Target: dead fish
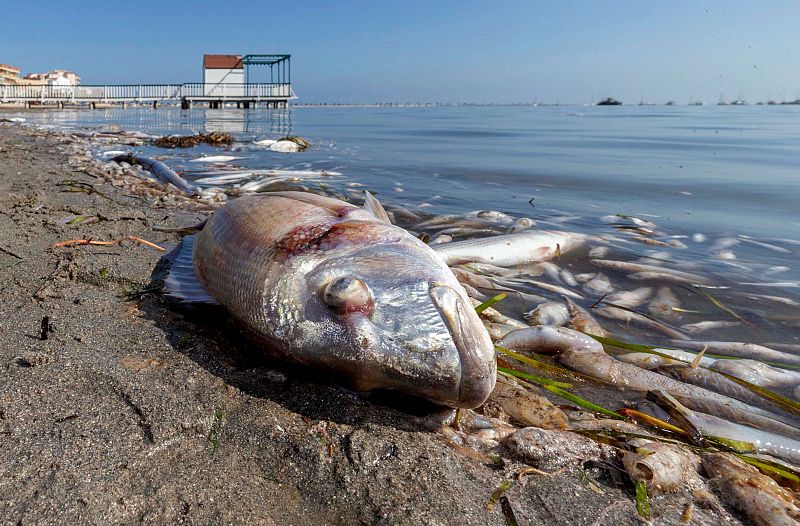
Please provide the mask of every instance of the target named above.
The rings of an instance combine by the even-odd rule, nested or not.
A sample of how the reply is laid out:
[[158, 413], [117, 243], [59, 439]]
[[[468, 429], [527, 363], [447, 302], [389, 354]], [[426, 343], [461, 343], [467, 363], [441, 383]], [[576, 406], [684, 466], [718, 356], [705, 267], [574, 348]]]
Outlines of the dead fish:
[[449, 243], [453, 241], [453, 236], [446, 234], [438, 234], [430, 240], [429, 245], [436, 245], [440, 244]]
[[645, 483], [649, 495], [656, 495], [700, 485], [701, 481], [698, 474], [700, 467], [700, 458], [693, 453], [675, 445], [642, 439], [635, 439], [628, 442], [628, 446], [634, 446], [634, 451], [625, 451], [622, 461], [625, 469], [634, 482], [641, 481]]
[[800, 437], [800, 429], [780, 421], [780, 417], [774, 413], [750, 406], [735, 399], [649, 371], [615, 359], [606, 354], [601, 344], [589, 336], [563, 327], [539, 326], [510, 332], [497, 344], [502, 347], [520, 352], [558, 352], [558, 360], [570, 369], [620, 387], [641, 391], [663, 390], [675, 397], [683, 404], [694, 409], [713, 413], [731, 420], [795, 438]]
[[564, 302], [567, 307], [570, 318], [570, 327], [582, 333], [603, 337], [609, 336], [608, 334], [589, 312], [576, 304], [569, 299], [565, 297]]
[[386, 213], [375, 199], [367, 199], [366, 210], [333, 198], [299, 192], [277, 192], [238, 198], [215, 212], [197, 235], [185, 238], [165, 286], [171, 295], [179, 299], [215, 301], [224, 306], [258, 341], [282, 359], [331, 370], [359, 391], [380, 388], [396, 389], [454, 407], [477, 407], [490, 395], [496, 381], [493, 343], [454, 275], [429, 247], [400, 228], [377, 219]]
[[127, 154], [112, 158], [111, 161], [120, 163], [125, 162], [132, 165], [138, 165], [152, 174], [158, 180], [171, 184], [186, 194], [191, 195], [201, 194], [201, 190], [196, 186], [188, 182], [177, 174], [165, 164], [159, 161], [145, 157]]
[[618, 291], [608, 295], [603, 301], [619, 306], [630, 308], [636, 307], [645, 301], [652, 293], [652, 287], [641, 287], [636, 289], [627, 291]]
[[[654, 369], [657, 372], [681, 381], [707, 389], [739, 400], [750, 405], [778, 413], [784, 412], [784, 406], [777, 404], [747, 388], [717, 371], [700, 367], [691, 367], [685, 364], [673, 365], [660, 366]], [[800, 424], [800, 420], [795, 419], [794, 424]]]
[[609, 304], [610, 305], [603, 305], [594, 309], [597, 314], [602, 317], [619, 321], [627, 324], [632, 323], [642, 327], [656, 331], [676, 340], [688, 339], [683, 333], [665, 324], [633, 311], [617, 307]]
[[526, 427], [518, 430], [508, 436], [503, 443], [513, 455], [527, 464], [545, 471], [554, 471], [565, 466], [580, 465], [587, 460], [616, 460], [617, 450], [610, 446], [599, 443], [591, 439], [569, 431], [540, 429], [533, 427]]
[[763, 430], [740, 424], [712, 415], [689, 409], [669, 395], [662, 392], [658, 394], [658, 403], [674, 416], [679, 416], [686, 420], [697, 431], [703, 436], [726, 438], [751, 444], [755, 447], [757, 452], [772, 455], [797, 464], [800, 460], [800, 441]]
[[740, 359], [738, 360], [717, 360], [710, 367], [715, 370], [731, 375], [749, 382], [763, 387], [790, 388], [794, 388], [800, 384], [800, 372], [782, 369], [768, 365], [759, 361], [747, 359]]
[[437, 246], [436, 251], [448, 265], [473, 262], [488, 263], [502, 267], [508, 267], [535, 262], [547, 261], [559, 255], [564, 254], [582, 244], [586, 240], [586, 235], [569, 232], [555, 231], [525, 231], [520, 233], [500, 235], [484, 238], [470, 239]]
[[758, 344], [739, 342], [711, 341], [688, 341], [673, 341], [678, 347], [699, 350], [706, 349], [708, 353], [731, 356], [755, 360], [782, 363], [792, 365], [800, 365], [800, 356], [775, 350]]
[[588, 255], [591, 258], [604, 258], [608, 255], [609, 251], [610, 251], [608, 247], [603, 246], [599, 246], [593, 248], [589, 250]]
[[732, 454], [726, 453], [703, 453], [702, 458], [703, 469], [709, 474], [711, 481], [723, 496], [743, 512], [758, 526], [796, 526], [800, 521], [800, 510], [791, 492], [779, 485], [767, 475], [762, 474], [754, 467], [747, 464]]
[[776, 245], [758, 241], [752, 239], [746, 236], [740, 235], [739, 237], [742, 241], [764, 248], [777, 252], [787, 254], [791, 253], [791, 250]]
[[609, 293], [614, 290], [613, 286], [608, 278], [602, 274], [597, 274], [597, 275], [585, 283], [583, 285], [584, 289], [591, 294], [601, 296]]
[[500, 374], [490, 399], [498, 403], [513, 420], [524, 426], [533, 426], [545, 429], [566, 429], [568, 425], [567, 417], [560, 409], [547, 399], [521, 386], [515, 381]]
[[648, 312], [654, 316], [667, 319], [677, 319], [681, 315], [675, 310], [679, 308], [680, 303], [677, 297], [669, 287], [660, 287], [655, 296], [648, 306]]
[[241, 157], [221, 155], [217, 156], [207, 156], [189, 160], [188, 162], [207, 163], [212, 163], [227, 162], [239, 159]]
[[[600, 267], [635, 273], [632, 277], [634, 279], [658, 279], [649, 275], [658, 276], [664, 275], [676, 280], [684, 282], [699, 283], [703, 284], [708, 282], [707, 278], [699, 275], [677, 270], [669, 269], [662, 266], [651, 265], [629, 262], [598, 259], [591, 259], [591, 263]], [[646, 278], [641, 278], [642, 273], [649, 276]], [[641, 276], [636, 278], [637, 273]]]
[[563, 326], [570, 320], [569, 311], [565, 304], [558, 302], [546, 302], [540, 304], [534, 309], [524, 314], [523, 317], [532, 325], [554, 325]]
[[681, 330], [690, 334], [696, 334], [710, 330], [727, 328], [741, 325], [741, 322], [731, 321], [703, 321], [690, 324], [681, 325]]

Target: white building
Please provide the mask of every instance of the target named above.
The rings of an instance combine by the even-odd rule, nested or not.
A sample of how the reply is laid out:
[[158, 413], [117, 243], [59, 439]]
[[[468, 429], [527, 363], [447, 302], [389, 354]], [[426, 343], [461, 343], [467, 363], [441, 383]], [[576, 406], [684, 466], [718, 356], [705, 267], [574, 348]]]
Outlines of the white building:
[[245, 82], [243, 61], [241, 55], [225, 55], [205, 54], [203, 62], [204, 96], [235, 97], [244, 95], [244, 84]]

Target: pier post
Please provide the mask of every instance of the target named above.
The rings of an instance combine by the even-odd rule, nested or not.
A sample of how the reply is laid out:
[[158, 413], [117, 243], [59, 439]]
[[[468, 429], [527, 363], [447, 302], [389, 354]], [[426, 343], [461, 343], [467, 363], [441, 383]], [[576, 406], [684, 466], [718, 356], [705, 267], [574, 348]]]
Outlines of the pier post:
[[157, 109], [159, 105], [158, 101], [157, 100], [153, 102], [153, 109]]
[[126, 107], [126, 103], [127, 102], [123, 101], [121, 103], [123, 109], [127, 108]]
[[58, 104], [59, 109], [64, 109], [64, 103], [63, 101], [59, 101]]
[[96, 103], [97, 102], [93, 101], [91, 103], [91, 109], [96, 109]]
[[190, 101], [185, 98], [184, 97], [181, 101], [181, 109], [184, 110], [188, 110], [191, 108], [191, 104]]

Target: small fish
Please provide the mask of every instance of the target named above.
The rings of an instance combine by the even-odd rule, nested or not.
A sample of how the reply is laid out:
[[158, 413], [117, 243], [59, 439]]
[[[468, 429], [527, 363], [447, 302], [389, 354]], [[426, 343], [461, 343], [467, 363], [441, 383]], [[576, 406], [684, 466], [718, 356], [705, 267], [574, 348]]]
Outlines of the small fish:
[[553, 325], [564, 326], [570, 319], [569, 310], [565, 304], [558, 302], [546, 302], [540, 304], [534, 309], [524, 314], [523, 317], [532, 325]]
[[745, 359], [731, 360], [718, 360], [710, 367], [713, 369], [747, 381], [750, 383], [764, 387], [785, 388], [794, 388], [800, 385], [800, 372], [774, 367], [755, 360]]
[[183, 178], [177, 174], [164, 163], [150, 158], [128, 154], [113, 157], [110, 161], [119, 162], [126, 162], [132, 165], [138, 165], [152, 174], [158, 180], [171, 184], [186, 194], [191, 195], [196, 195], [202, 193], [200, 189], [195, 185], [189, 183]]
[[570, 318], [570, 324], [571, 328], [580, 332], [605, 338], [608, 334], [589, 312], [576, 304], [565, 296], [564, 301], [567, 307]]
[[[703, 284], [708, 282], [707, 278], [699, 275], [677, 270], [669, 269], [661, 266], [651, 265], [629, 262], [597, 259], [591, 259], [591, 263], [600, 267], [641, 274], [650, 273], [657, 276], [663, 275], [669, 276], [673, 279], [685, 282], [699, 283]], [[641, 277], [637, 279], [646, 279]], [[650, 277], [648, 279], [656, 279]]]
[[635, 439], [628, 442], [628, 446], [634, 449], [625, 451], [622, 460], [623, 466], [633, 481], [641, 481], [645, 483], [649, 495], [657, 495], [699, 484], [700, 480], [698, 474], [700, 467], [700, 458], [693, 453], [681, 447], [670, 444], [643, 439]]
[[235, 160], [240, 159], [240, 157], [232, 156], [219, 155], [217, 156], [207, 156], [194, 159], [188, 161], [188, 162], [207, 163], [212, 163], [227, 162]]
[[657, 292], [655, 298], [648, 304], [648, 312], [653, 316], [665, 319], [677, 319], [681, 315], [676, 311], [680, 306], [679, 300], [669, 287], [660, 287]]
[[[775, 403], [738, 383], [715, 370], [707, 369], [703, 367], [693, 367], [683, 364], [678, 365], [670, 365], [657, 367], [655, 371], [678, 380], [710, 390], [739, 400], [750, 405], [775, 412], [779, 414], [784, 412], [784, 407]], [[800, 420], [795, 416], [793, 420], [786, 421], [796, 425], [800, 424]]]
[[448, 265], [473, 262], [488, 263], [502, 267], [510, 267], [535, 262], [546, 261], [564, 254], [581, 245], [586, 239], [585, 235], [576, 233], [556, 231], [541, 231], [537, 230], [461, 241], [438, 246], [436, 251]]
[[710, 330], [713, 330], [732, 327], [741, 325], [741, 322], [731, 321], [703, 321], [694, 323], [682, 325], [681, 330], [690, 334], [696, 334]]
[[609, 303], [619, 306], [630, 308], [636, 307], [645, 301], [652, 293], [653, 289], [650, 287], [643, 287], [628, 291], [617, 291], [607, 296], [603, 301]]
[[798, 356], [768, 348], [762, 345], [750, 343], [718, 341], [674, 341], [675, 344], [682, 348], [699, 350], [706, 349], [708, 353], [731, 356], [756, 360], [782, 363], [792, 365], [800, 365], [800, 356]]
[[429, 247], [403, 229], [386, 223], [386, 213], [373, 197], [363, 209], [339, 200], [303, 192], [277, 192], [237, 198], [216, 211], [196, 236], [184, 238], [178, 258], [164, 285], [175, 298], [216, 302], [224, 306], [256, 340], [280, 358], [332, 371], [359, 391], [380, 388], [396, 389], [453, 407], [477, 407], [485, 401], [496, 383], [493, 345], [468, 296], [446, 265]]

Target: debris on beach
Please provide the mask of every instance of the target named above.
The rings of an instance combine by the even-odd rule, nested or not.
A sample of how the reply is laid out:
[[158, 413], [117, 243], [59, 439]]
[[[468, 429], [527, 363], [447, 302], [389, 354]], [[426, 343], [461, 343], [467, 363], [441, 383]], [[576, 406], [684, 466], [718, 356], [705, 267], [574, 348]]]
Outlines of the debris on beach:
[[310, 147], [310, 143], [301, 137], [297, 136], [289, 136], [278, 139], [268, 147], [272, 151], [287, 153], [303, 151]]
[[202, 143], [217, 147], [226, 146], [233, 144], [235, 140], [231, 134], [226, 132], [216, 132], [195, 134], [193, 135], [171, 135], [158, 138], [152, 142], [155, 146], [163, 148], [190, 148], [198, 145]]

